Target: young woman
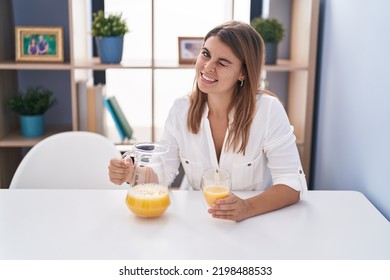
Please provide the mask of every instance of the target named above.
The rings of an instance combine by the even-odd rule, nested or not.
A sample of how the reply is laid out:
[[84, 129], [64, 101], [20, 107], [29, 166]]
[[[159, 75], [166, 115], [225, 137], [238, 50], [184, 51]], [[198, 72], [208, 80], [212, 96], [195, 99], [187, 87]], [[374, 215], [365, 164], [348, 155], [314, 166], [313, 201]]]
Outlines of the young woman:
[[30, 43], [28, 47], [28, 54], [33, 55], [34, 55], [38, 54], [38, 48], [36, 43], [36, 39], [31, 39]]
[[[199, 190], [202, 173], [207, 169], [219, 167], [230, 171], [232, 178], [232, 190], [259, 190], [264, 192], [247, 199], [242, 199], [233, 194], [224, 199], [220, 199], [208, 210], [212, 217], [237, 221], [285, 207], [298, 202], [302, 193], [307, 189], [293, 132], [284, 108], [277, 98], [268, 91], [259, 90], [260, 75], [264, 65], [264, 44], [262, 38], [250, 25], [234, 21], [230, 21], [214, 28], [206, 36], [195, 66], [196, 72], [194, 89], [190, 96], [181, 98], [175, 101], [166, 122], [162, 140], [169, 143], [169, 151], [166, 158], [168, 172], [174, 179], [181, 161], [186, 178], [191, 188]], [[132, 162], [112, 158], [109, 167], [109, 175], [112, 182], [120, 184], [130, 180], [133, 168]]]

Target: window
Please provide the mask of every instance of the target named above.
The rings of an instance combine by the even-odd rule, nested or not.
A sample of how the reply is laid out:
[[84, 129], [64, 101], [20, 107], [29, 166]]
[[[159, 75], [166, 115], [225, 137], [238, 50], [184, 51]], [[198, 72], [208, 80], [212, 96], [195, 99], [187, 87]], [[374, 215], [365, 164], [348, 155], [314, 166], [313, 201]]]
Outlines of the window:
[[[194, 73], [193, 69], [184, 68], [178, 65], [178, 44], [177, 37], [182, 36], [202, 37], [213, 27], [232, 18], [243, 21], [249, 22], [250, 0], [200, 0], [194, 1], [172, 0], [152, 0], [148, 1], [128, 0], [110, 0], [105, 2], [105, 11], [111, 13], [122, 13], [127, 20], [131, 32], [125, 36], [124, 51], [122, 63], [126, 65], [132, 65], [127, 69], [107, 69], [106, 74], [106, 90], [108, 95], [115, 95], [120, 103], [129, 122], [134, 129], [134, 136], [137, 141], [157, 141], [161, 135], [168, 112], [175, 99], [188, 94], [193, 85]], [[108, 126], [114, 127], [114, 123], [109, 121]], [[152, 20], [152, 10], [154, 10], [154, 17]]]

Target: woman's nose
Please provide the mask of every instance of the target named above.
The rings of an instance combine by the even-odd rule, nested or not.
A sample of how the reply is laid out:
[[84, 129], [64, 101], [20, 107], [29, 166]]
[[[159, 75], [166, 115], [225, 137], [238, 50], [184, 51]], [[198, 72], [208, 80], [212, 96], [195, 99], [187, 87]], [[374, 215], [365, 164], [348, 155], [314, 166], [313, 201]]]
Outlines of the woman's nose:
[[209, 60], [209, 61], [205, 63], [204, 68], [206, 70], [210, 71], [214, 71], [215, 69], [216, 62], [212, 60]]

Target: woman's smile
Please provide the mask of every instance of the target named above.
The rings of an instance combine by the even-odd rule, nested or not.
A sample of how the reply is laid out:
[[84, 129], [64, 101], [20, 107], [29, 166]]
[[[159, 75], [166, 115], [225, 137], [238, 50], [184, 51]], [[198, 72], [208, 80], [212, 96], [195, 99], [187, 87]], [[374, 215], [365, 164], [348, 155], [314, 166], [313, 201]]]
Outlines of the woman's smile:
[[210, 77], [203, 73], [201, 73], [201, 77], [203, 82], [207, 84], [211, 84], [218, 81], [219, 80]]

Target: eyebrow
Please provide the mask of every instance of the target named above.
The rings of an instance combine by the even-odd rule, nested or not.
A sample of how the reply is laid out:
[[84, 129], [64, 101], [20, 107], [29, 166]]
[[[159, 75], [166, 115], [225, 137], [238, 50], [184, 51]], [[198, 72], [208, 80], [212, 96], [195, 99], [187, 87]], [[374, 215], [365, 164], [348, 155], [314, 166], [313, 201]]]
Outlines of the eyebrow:
[[[221, 57], [217, 60], [222, 61], [223, 61], [230, 64], [234, 64], [229, 60], [225, 58]], [[206, 47], [202, 47], [202, 50], [204, 50], [208, 52], [210, 55], [211, 53]]]

